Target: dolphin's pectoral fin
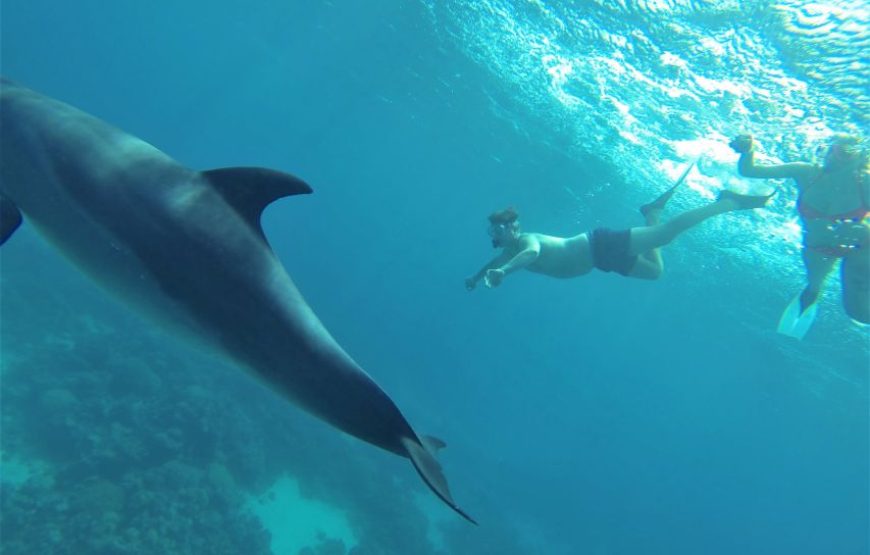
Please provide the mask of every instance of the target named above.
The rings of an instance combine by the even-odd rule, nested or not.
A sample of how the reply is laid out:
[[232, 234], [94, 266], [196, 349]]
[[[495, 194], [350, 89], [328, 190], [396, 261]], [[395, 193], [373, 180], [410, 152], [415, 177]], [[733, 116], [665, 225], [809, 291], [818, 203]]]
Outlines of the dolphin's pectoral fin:
[[300, 179], [289, 174], [265, 168], [247, 167], [232, 167], [204, 171], [200, 173], [223, 197], [239, 213], [261, 234], [260, 217], [266, 206], [275, 200], [291, 195], [312, 193], [311, 187]]
[[433, 455], [421, 444], [414, 439], [403, 437], [401, 441], [408, 453], [410, 459], [421, 477], [434, 493], [456, 512], [470, 522], [477, 525], [476, 521], [456, 505], [451, 496], [447, 482], [440, 465]]
[[0, 245], [4, 244], [14, 232], [22, 224], [22, 217], [20, 212], [13, 202], [0, 195]]

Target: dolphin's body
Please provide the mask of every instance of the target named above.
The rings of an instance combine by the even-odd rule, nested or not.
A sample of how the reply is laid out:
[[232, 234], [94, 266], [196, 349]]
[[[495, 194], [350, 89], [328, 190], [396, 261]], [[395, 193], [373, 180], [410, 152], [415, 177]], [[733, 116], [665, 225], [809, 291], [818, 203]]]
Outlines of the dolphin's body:
[[290, 175], [258, 168], [234, 168], [200, 172], [184, 167], [151, 145], [75, 108], [3, 79], [0, 88], [0, 244], [6, 241], [22, 221], [21, 214], [78, 267], [127, 303], [164, 325], [176, 326], [237, 362], [279, 394], [332, 425], [363, 440], [411, 460], [424, 481], [447, 504], [468, 520], [474, 521], [454, 503], [433, 452], [440, 442], [418, 436], [386, 393], [338, 345], [307, 304], [266, 241], [259, 222], [263, 208], [278, 197], [312, 192], [306, 183]]

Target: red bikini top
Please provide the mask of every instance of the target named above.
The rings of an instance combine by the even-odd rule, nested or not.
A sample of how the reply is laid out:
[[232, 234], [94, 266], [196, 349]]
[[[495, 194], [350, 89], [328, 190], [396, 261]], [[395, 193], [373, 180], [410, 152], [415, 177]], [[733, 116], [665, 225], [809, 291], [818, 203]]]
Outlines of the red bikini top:
[[804, 196], [808, 190], [818, 182], [822, 175], [822, 172], [802, 191], [798, 199], [797, 206], [798, 213], [805, 219], [826, 219], [833, 222], [850, 221], [858, 221], [862, 220], [870, 214], [870, 204], [865, 197], [863, 185], [862, 172], [856, 172], [855, 177], [855, 182], [861, 201], [860, 206], [852, 210], [838, 214], [826, 214], [811, 206], [804, 200]]

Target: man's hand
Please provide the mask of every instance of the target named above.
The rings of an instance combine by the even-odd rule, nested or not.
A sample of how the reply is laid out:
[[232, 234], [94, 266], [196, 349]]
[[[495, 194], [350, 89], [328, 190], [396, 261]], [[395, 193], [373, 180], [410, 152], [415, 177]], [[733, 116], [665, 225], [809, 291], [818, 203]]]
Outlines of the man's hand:
[[743, 154], [750, 152], [754, 147], [753, 136], [746, 134], [735, 137], [729, 144], [729, 146], [738, 153]]
[[470, 277], [465, 279], [465, 287], [467, 291], [471, 291], [475, 289], [476, 285], [476, 280], [472, 277]]
[[484, 279], [485, 285], [489, 288], [493, 288], [498, 287], [501, 283], [505, 275], [504, 271], [500, 269], [491, 269], [487, 271]]

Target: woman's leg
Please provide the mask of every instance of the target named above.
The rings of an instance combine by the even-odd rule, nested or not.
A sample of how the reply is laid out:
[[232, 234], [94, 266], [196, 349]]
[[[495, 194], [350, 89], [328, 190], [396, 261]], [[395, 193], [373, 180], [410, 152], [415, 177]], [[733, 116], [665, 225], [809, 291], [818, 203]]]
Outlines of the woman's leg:
[[870, 248], [859, 248], [853, 253], [843, 258], [841, 269], [842, 291], [844, 308], [849, 317], [864, 324], [870, 324]]
[[810, 248], [804, 248], [803, 253], [803, 259], [806, 271], [807, 281], [807, 285], [801, 294], [801, 312], [816, 302], [820, 293], [822, 286], [835, 265], [837, 258], [822, 254], [817, 251]]

